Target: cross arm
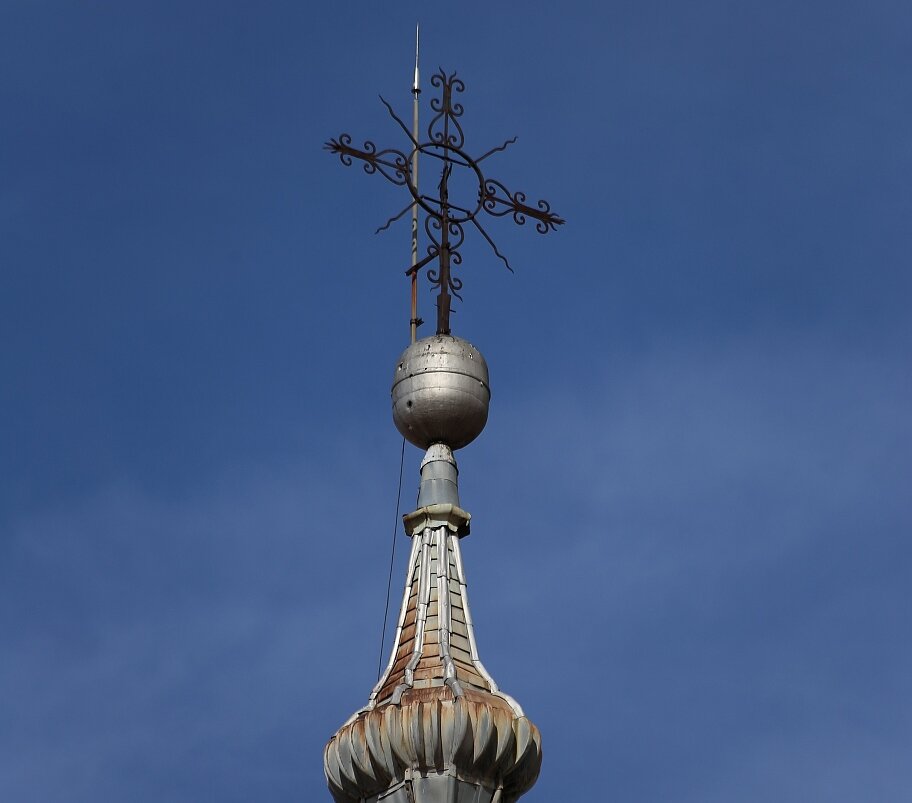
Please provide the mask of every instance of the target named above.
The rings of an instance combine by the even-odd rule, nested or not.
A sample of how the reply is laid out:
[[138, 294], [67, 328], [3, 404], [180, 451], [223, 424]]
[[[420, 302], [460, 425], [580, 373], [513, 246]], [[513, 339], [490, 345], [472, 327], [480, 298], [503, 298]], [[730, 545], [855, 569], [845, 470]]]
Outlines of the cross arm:
[[353, 147], [351, 135], [344, 133], [337, 138], [333, 138], [326, 142], [324, 148], [337, 155], [345, 166], [351, 166], [355, 158], [363, 163], [363, 169], [367, 174], [379, 173], [392, 183], [404, 187], [408, 182], [410, 174], [410, 165], [408, 157], [402, 152], [396, 149], [386, 149], [378, 151], [373, 141], [366, 140], [362, 148]]
[[537, 221], [536, 230], [543, 234], [556, 229], [556, 227], [564, 224], [566, 221], [551, 211], [548, 201], [540, 200], [533, 206], [529, 204], [525, 193], [520, 191], [511, 192], [499, 181], [492, 179], [485, 179], [482, 194], [482, 206], [484, 210], [493, 216], [500, 217], [508, 215], [512, 215], [514, 222], [520, 225], [525, 225], [527, 217]]

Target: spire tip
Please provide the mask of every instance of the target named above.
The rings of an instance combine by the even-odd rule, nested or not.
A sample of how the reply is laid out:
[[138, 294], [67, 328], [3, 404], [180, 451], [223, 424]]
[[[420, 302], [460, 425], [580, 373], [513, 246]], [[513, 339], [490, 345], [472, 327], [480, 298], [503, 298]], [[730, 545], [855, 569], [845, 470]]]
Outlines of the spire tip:
[[414, 80], [412, 90], [413, 94], [417, 97], [420, 92], [419, 69], [419, 23], [416, 21], [416, 37], [415, 60]]

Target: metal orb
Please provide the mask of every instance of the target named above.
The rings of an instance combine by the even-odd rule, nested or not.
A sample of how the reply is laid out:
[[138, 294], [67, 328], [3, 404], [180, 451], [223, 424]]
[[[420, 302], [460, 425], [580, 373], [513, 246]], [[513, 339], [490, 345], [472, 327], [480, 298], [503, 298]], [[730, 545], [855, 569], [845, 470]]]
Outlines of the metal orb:
[[449, 335], [435, 335], [418, 341], [407, 348], [397, 362], [391, 391], [393, 420], [400, 433], [412, 444], [425, 450], [435, 443], [443, 443], [455, 450], [466, 446], [482, 432], [487, 421], [490, 396], [488, 366], [478, 350], [465, 340]]

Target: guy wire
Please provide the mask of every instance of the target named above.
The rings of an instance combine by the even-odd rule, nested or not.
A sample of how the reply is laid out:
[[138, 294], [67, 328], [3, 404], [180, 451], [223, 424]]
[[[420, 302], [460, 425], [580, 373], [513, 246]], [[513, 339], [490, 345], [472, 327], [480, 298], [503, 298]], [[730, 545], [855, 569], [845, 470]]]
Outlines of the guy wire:
[[[391, 553], [378, 664], [378, 682], [382, 673], [386, 630], [387, 626], [396, 546], [396, 535], [398, 531], [404, 461], [405, 437], [403, 437], [401, 449], [395, 520], [392, 534]], [[413, 139], [417, 142], [419, 123], [419, 96], [420, 92], [419, 65], [419, 28], [416, 23], [415, 58], [415, 65], [412, 89], [413, 99]], [[417, 313], [417, 270], [411, 276], [411, 304], [410, 337], [411, 343], [415, 343], [417, 335], [417, 327], [421, 323]], [[417, 203], [412, 210], [411, 244], [412, 267], [417, 263], [418, 243], [418, 220]], [[412, 161], [413, 179], [417, 188], [418, 152], [416, 148]]]
[[385, 641], [385, 635], [387, 626], [394, 562], [396, 547], [396, 536], [398, 530], [404, 460], [405, 437], [403, 437], [401, 449], [396, 509], [392, 538], [391, 553], [383, 623], [381, 634], [380, 652], [378, 666], [378, 682], [382, 672]]

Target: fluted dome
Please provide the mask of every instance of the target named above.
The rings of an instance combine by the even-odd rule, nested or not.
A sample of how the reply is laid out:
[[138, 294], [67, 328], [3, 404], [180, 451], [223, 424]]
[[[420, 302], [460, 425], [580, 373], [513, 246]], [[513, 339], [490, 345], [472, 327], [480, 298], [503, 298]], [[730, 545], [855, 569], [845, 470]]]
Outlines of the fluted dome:
[[324, 764], [328, 785], [337, 803], [463, 803], [512, 803], [535, 784], [542, 758], [540, 734], [513, 698], [501, 692], [479, 658], [469, 606], [459, 540], [469, 532], [470, 515], [459, 506], [456, 463], [449, 448], [437, 443], [423, 460], [419, 508], [403, 517], [407, 533], [412, 539], [411, 555], [391, 659], [365, 706], [341, 727], [325, 747]]
[[[341, 728], [325, 748], [325, 767], [330, 789], [337, 803], [359, 803], [402, 786], [401, 800], [422, 803], [456, 800], [490, 803], [495, 799], [509, 803], [530, 789], [537, 778], [541, 763], [540, 735], [536, 727], [525, 717], [517, 717], [511, 707], [493, 694], [470, 690], [455, 698], [446, 686], [407, 691], [398, 705], [388, 704], [365, 711]], [[394, 792], [383, 800], [398, 803]], [[413, 796], [409, 798], [404, 790], [407, 781]]]

